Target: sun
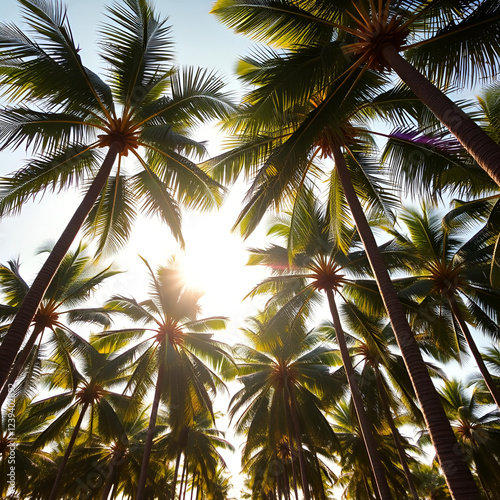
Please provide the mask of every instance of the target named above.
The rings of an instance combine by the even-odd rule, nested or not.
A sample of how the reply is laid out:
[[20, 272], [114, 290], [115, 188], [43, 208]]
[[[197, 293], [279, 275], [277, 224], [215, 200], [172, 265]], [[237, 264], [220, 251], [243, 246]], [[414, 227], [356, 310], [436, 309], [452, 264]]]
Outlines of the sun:
[[248, 256], [245, 242], [225, 224], [216, 224], [209, 216], [192, 214], [184, 232], [186, 244], [185, 252], [176, 254], [176, 259], [188, 286], [198, 289], [205, 294], [200, 300], [203, 310], [203, 315], [219, 315], [233, 317], [245, 306], [244, 298], [262, 278], [263, 270], [247, 266]]

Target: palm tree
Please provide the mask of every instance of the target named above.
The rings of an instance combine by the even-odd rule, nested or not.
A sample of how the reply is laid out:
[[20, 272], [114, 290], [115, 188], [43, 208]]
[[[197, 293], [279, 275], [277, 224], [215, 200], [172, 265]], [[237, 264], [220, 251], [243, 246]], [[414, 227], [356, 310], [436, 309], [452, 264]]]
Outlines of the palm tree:
[[458, 438], [463, 447], [461, 451], [473, 466], [483, 492], [487, 499], [493, 499], [498, 497], [498, 491], [497, 486], [500, 479], [500, 414], [497, 408], [491, 412], [477, 401], [475, 388], [468, 390], [462, 382], [452, 380], [446, 382], [441, 391], [445, 404], [446, 409]]
[[[409, 490], [414, 499], [419, 499], [411, 468], [415, 462], [414, 458], [410, 461], [403, 446], [405, 441], [396, 425], [396, 421], [402, 416], [403, 423], [410, 423], [421, 427], [424, 422], [420, 411], [416, 402], [416, 398], [402, 358], [395, 350], [396, 344], [390, 325], [385, 323], [384, 318], [378, 318], [373, 314], [367, 314], [361, 311], [354, 302], [348, 301], [343, 308], [344, 323], [348, 325], [349, 331], [360, 337], [352, 348], [357, 367], [361, 364], [360, 383], [360, 389], [366, 400], [366, 406], [374, 413], [373, 418], [378, 422], [387, 421], [402, 466], [408, 483]], [[443, 371], [428, 362], [427, 367], [434, 377], [445, 378]], [[413, 447], [412, 452], [421, 453], [417, 448]]]
[[[31, 404], [29, 410], [29, 422], [34, 429], [44, 427], [32, 444], [34, 449], [43, 449], [47, 444], [60, 438], [69, 424], [76, 419], [68, 442], [64, 442], [64, 455], [58, 467], [57, 474], [52, 485], [49, 500], [55, 500], [58, 496], [58, 492], [67, 463], [80, 433], [85, 418], [89, 416], [88, 429], [89, 440], [95, 427], [113, 429], [115, 439], [119, 439], [120, 422], [113, 407], [115, 405], [128, 405], [128, 398], [111, 390], [114, 386], [118, 386], [124, 382], [123, 376], [119, 376], [121, 359], [113, 360], [98, 351], [85, 341], [79, 340], [77, 350], [79, 354], [78, 360], [73, 359], [69, 353], [74, 341], [60, 341], [57, 336], [53, 354], [47, 363], [51, 369], [45, 379], [48, 390], [62, 389], [66, 391]], [[49, 419], [54, 419], [47, 425]]]
[[[291, 326], [269, 327], [270, 318], [263, 313], [260, 317], [251, 318], [251, 325], [243, 330], [247, 342], [236, 347], [238, 379], [244, 386], [231, 398], [229, 415], [232, 419], [239, 414], [235, 427], [236, 432], [246, 436], [242, 457], [242, 462], [249, 473], [253, 472], [260, 475], [267, 471], [262, 477], [252, 477], [260, 484], [259, 488], [275, 488], [277, 479], [274, 465], [277, 461], [283, 464], [282, 487], [289, 491], [293, 489], [298, 500], [297, 486], [301, 485], [304, 499], [310, 498], [310, 477], [317, 465], [307, 460], [307, 453], [315, 455], [317, 450], [329, 449], [330, 453], [336, 448], [336, 438], [323, 414], [324, 408], [321, 398], [328, 394], [330, 398], [339, 397], [344, 391], [344, 384], [330, 374], [330, 366], [337, 361], [329, 346], [320, 344], [323, 338], [313, 331], [305, 332], [300, 320]], [[314, 497], [320, 498], [320, 490], [316, 492]]]
[[[336, 42], [340, 42], [343, 56], [349, 57], [348, 76], [358, 68], [380, 72], [393, 69], [415, 94], [458, 139], [481, 166], [500, 186], [500, 147], [431, 81], [442, 87], [461, 86], [467, 82], [473, 83], [478, 75], [494, 79], [500, 67], [500, 8], [496, 0], [480, 0], [450, 5], [445, 2], [361, 0], [357, 2], [318, 0], [311, 1], [265, 0], [219, 0], [212, 11], [227, 25], [236, 31], [303, 56], [310, 48], [327, 51]], [[318, 70], [325, 72], [330, 69], [327, 65]], [[399, 53], [406, 52], [407, 61]], [[420, 71], [427, 73], [427, 78]]]
[[435, 461], [430, 465], [419, 463], [413, 472], [419, 484], [418, 489], [421, 500], [448, 500], [451, 498], [445, 481], [439, 470], [439, 466]]
[[[457, 336], [463, 335], [476, 362], [483, 378], [497, 405], [500, 409], [500, 387], [496, 384], [488, 370], [471, 333], [469, 325], [473, 325], [494, 338], [498, 337], [498, 322], [500, 318], [500, 293], [490, 283], [489, 277], [492, 247], [487, 236], [481, 232], [466, 241], [462, 236], [465, 228], [458, 221], [450, 227], [444, 227], [438, 213], [423, 206], [420, 212], [408, 209], [399, 216], [409, 230], [409, 236], [392, 231], [395, 250], [401, 249], [408, 255], [407, 264], [411, 276], [397, 280], [402, 296], [419, 301], [417, 311], [436, 311], [438, 316], [449, 316], [453, 323], [452, 328]], [[436, 321], [433, 314], [431, 322]], [[459, 337], [456, 342], [460, 344]]]
[[[294, 291], [296, 295], [287, 303], [295, 309], [311, 299], [315, 290], [326, 292], [337, 340], [353, 397], [353, 402], [360, 426], [377, 482], [381, 480], [383, 485], [385, 481], [385, 476], [372, 433], [372, 427], [367, 416], [362, 397], [350, 356], [334, 294], [345, 299], [346, 292], [361, 301], [367, 292], [366, 282], [359, 280], [349, 279], [346, 275], [351, 274], [358, 275], [367, 269], [368, 265], [362, 252], [352, 252], [346, 255], [339, 250], [337, 242], [328, 234], [328, 217], [324, 215], [312, 193], [303, 191], [296, 200], [293, 212], [288, 220], [283, 220], [271, 228], [270, 232], [285, 237], [289, 249], [281, 248], [276, 245], [262, 250], [253, 250], [252, 264], [265, 264], [271, 268], [277, 276], [266, 280], [261, 286], [261, 291], [267, 291], [272, 284], [279, 290], [278, 300], [284, 300], [283, 295]], [[407, 396], [411, 397], [412, 390], [406, 387]], [[346, 308], [352, 313], [354, 308]], [[308, 280], [309, 284], [303, 281]]]
[[[246, 235], [254, 229], [269, 207], [287, 204], [302, 190], [307, 178], [318, 178], [321, 170], [317, 163], [318, 158], [333, 160], [336, 168], [330, 174], [329, 206], [334, 208], [347, 201], [365, 250], [419, 401], [452, 494], [478, 498], [477, 487], [465, 462], [454, 452], [457, 442], [446, 416], [388, 272], [387, 267], [358, 198], [370, 194], [367, 208], [379, 207], [387, 198], [374, 181], [379, 174], [378, 165], [365, 154], [367, 148], [373, 148], [364, 125], [373, 117], [404, 121], [406, 116], [417, 118], [422, 117], [422, 111], [411, 97], [401, 89], [380, 94], [376, 91], [384, 82], [383, 77], [369, 70], [349, 72], [349, 62], [336, 56], [342, 53], [342, 40], [336, 40], [328, 47], [327, 58], [322, 46], [313, 46], [308, 53], [265, 54], [242, 65], [244, 79], [258, 87], [246, 96], [241, 112], [228, 124], [235, 133], [235, 149], [211, 161], [215, 172], [222, 180], [233, 180], [243, 167], [254, 180], [238, 222]], [[331, 75], [324, 71], [324, 63], [331, 71]], [[335, 220], [336, 211], [332, 211], [331, 221]]]
[[[174, 236], [182, 243], [179, 204], [204, 209], [212, 207], [220, 201], [222, 188], [188, 158], [190, 154], [204, 154], [204, 145], [189, 138], [189, 131], [197, 122], [225, 116], [231, 107], [225, 95], [221, 92], [222, 84], [212, 73], [192, 68], [179, 72], [172, 65], [171, 41], [166, 20], [158, 17], [148, 1], [124, 0], [108, 8], [108, 21], [101, 29], [101, 57], [107, 65], [107, 83], [83, 65], [78, 46], [74, 41], [64, 7], [58, 2], [51, 3], [40, 0], [19, 0], [28, 26], [38, 37], [32, 40], [19, 28], [11, 24], [0, 24], [0, 84], [12, 105], [2, 110], [2, 124], [0, 128], [0, 149], [18, 147], [24, 144], [34, 149], [35, 158], [9, 178], [3, 180], [0, 198], [0, 215], [18, 210], [25, 201], [46, 190], [65, 188], [88, 178], [92, 181], [81, 203], [33, 283], [0, 348], [0, 379], [3, 384], [46, 289], [79, 230], [85, 224], [87, 232], [100, 237], [98, 249], [119, 247], [127, 239], [138, 205], [146, 215], [156, 214], [168, 224]], [[126, 174], [125, 158], [130, 155], [138, 162], [141, 171]], [[107, 152], [104, 161], [100, 150]], [[116, 172], [111, 174], [116, 161]], [[163, 94], [169, 88], [170, 95]]]
[[223, 433], [210, 426], [213, 422], [210, 413], [205, 410], [194, 416], [193, 420], [180, 429], [174, 429], [157, 440], [155, 444], [159, 452], [168, 457], [175, 457], [175, 466], [171, 498], [175, 499], [175, 491], [181, 458], [184, 454], [184, 462], [179, 489], [179, 499], [186, 495], [188, 484], [188, 476], [191, 469], [192, 480], [203, 481], [207, 486], [217, 478], [218, 472], [226, 467], [225, 461], [219, 453], [219, 449], [234, 451], [233, 446], [223, 438]]
[[[172, 260], [167, 267], [159, 267], [155, 273], [145, 260], [150, 276], [151, 298], [139, 303], [134, 299], [121, 296], [114, 297], [107, 305], [111, 311], [122, 314], [135, 322], [142, 323], [147, 327], [134, 327], [119, 331], [108, 331], [96, 337], [93, 343], [101, 348], [114, 350], [121, 348], [129, 341], [135, 339], [140, 340], [116, 358], [125, 360], [134, 361], [126, 390], [138, 395], [145, 395], [156, 377], [154, 397], [149, 422], [137, 492], [137, 500], [144, 498], [149, 460], [152, 449], [157, 415], [161, 402], [165, 403], [169, 413], [170, 426], [175, 433], [193, 422], [199, 412], [206, 409], [214, 422], [211, 395], [215, 395], [218, 388], [225, 387], [221, 379], [213, 370], [227, 368], [232, 362], [225, 343], [214, 340], [211, 331], [225, 328], [225, 318], [217, 317], [198, 319], [200, 293], [185, 286], [180, 273]], [[204, 359], [208, 361], [212, 368], [203, 363]]]
[[[109, 311], [98, 307], [80, 307], [81, 302], [87, 300], [104, 281], [117, 273], [111, 266], [101, 269], [96, 266], [83, 245], [79, 245], [75, 251], [67, 254], [63, 260], [45, 294], [32, 323], [32, 333], [17, 357], [6, 382], [0, 394], [0, 406], [5, 400], [9, 385], [14, 384], [19, 374], [24, 369], [26, 375], [22, 383], [17, 389], [17, 404], [21, 403], [22, 395], [28, 393], [32, 387], [36, 374], [39, 370], [43, 336], [44, 332], [48, 330], [53, 334], [60, 333], [72, 337], [79, 336], [69, 327], [64, 324], [63, 317], [70, 324], [94, 324], [107, 329], [110, 325]], [[0, 313], [0, 320], [7, 322], [0, 327], [0, 331], [7, 331], [10, 325], [10, 319], [17, 313], [28, 290], [29, 286], [21, 276], [19, 261], [9, 261], [6, 266], [0, 264], [0, 286], [4, 294], [6, 302], [3, 306], [5, 313]]]
[[[344, 497], [348, 499], [370, 500], [379, 498], [376, 481], [373, 475], [370, 462], [358, 422], [354, 417], [351, 405], [346, 401], [340, 401], [332, 408], [329, 413], [333, 420], [333, 428], [340, 441], [342, 452], [338, 459], [341, 470], [338, 480], [338, 484], [344, 486]], [[382, 432], [379, 441], [380, 454], [384, 457], [384, 463], [387, 469], [387, 477], [396, 498], [406, 494], [403, 487], [404, 477], [400, 469], [393, 465], [398, 461], [394, 450], [386, 436]]]

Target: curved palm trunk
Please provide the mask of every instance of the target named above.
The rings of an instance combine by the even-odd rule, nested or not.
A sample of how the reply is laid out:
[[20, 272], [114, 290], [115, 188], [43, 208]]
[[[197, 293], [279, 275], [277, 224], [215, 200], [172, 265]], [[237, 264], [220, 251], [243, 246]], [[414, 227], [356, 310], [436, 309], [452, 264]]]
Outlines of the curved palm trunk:
[[326, 292], [342, 360], [351, 393], [354, 406], [360, 427], [361, 433], [368, 455], [370, 463], [375, 479], [376, 486], [382, 500], [389, 500], [392, 498], [383, 467], [378, 451], [376, 442], [373, 436], [370, 423], [364, 407], [359, 387], [356, 381], [354, 369], [352, 365], [349, 353], [333, 293], [332, 289], [327, 289]]
[[390, 277], [385, 263], [356, 194], [340, 147], [334, 147], [333, 151], [334, 159], [344, 192], [366, 252], [391, 323], [409, 375], [423, 412], [433, 445], [452, 497], [456, 500], [480, 500], [480, 495], [477, 486], [468, 467], [463, 459], [463, 451], [457, 441], [422, 357]]
[[191, 491], [190, 500], [193, 500], [194, 491], [195, 489], [195, 484], [197, 475], [197, 471], [196, 468], [193, 472], [191, 487]]
[[15, 382], [19, 374], [24, 366], [27, 359], [39, 335], [43, 332], [44, 328], [36, 325], [28, 341], [22, 350], [19, 354], [15, 359], [14, 363], [6, 381], [0, 393], [0, 408], [4, 403], [9, 391], [9, 387]]
[[144, 500], [146, 482], [150, 456], [152, 450], [153, 438], [161, 395], [161, 391], [162, 381], [164, 377], [164, 362], [162, 362], [159, 368], [153, 403], [150, 416], [141, 467], [140, 477], [139, 477], [136, 500]]
[[26, 295], [21, 306], [12, 323], [0, 347], [0, 385], [4, 384], [8, 376], [11, 367], [42, 299], [56, 272], [89, 213], [106, 183], [115, 160], [120, 151], [121, 146], [115, 143], [110, 146], [107, 154], [99, 171], [86, 194], [43, 265]]
[[410, 492], [414, 500], [419, 500], [412, 474], [409, 468], [405, 452], [402, 445], [399, 433], [395, 425], [389, 405], [386, 391], [382, 381], [380, 372], [377, 367], [375, 370], [377, 387], [380, 394], [382, 405], [393, 439], [395, 445], [398, 452], [399, 458], [405, 474]]
[[450, 131], [496, 183], [500, 186], [500, 146], [488, 136], [484, 130], [480, 127], [452, 101], [400, 55], [397, 49], [390, 44], [383, 47], [382, 52], [383, 58], [416, 95]]
[[486, 366], [478, 348], [466, 323], [456, 301], [452, 297], [448, 301], [453, 315], [459, 324], [462, 331], [467, 341], [470, 350], [474, 358], [482, 376], [496, 404], [500, 409], [500, 390], [493, 379]]
[[48, 500], [56, 500], [57, 496], [57, 491], [59, 487], [64, 471], [73, 447], [75, 442], [84, 417], [90, 403], [86, 402], [83, 406], [81, 411], [77, 422], [73, 430], [70, 440], [68, 444], [62, 461], [59, 467], [57, 475]]

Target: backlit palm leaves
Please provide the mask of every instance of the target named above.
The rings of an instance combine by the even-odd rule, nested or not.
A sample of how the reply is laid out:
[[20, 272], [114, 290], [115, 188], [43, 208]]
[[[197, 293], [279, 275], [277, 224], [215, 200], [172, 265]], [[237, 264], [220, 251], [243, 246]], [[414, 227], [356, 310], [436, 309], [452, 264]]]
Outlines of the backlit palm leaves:
[[[27, 165], [0, 182], [0, 216], [19, 209], [26, 200], [45, 191], [58, 191], [73, 185], [84, 186], [85, 196], [32, 286], [23, 305], [0, 349], [2, 383], [5, 378], [46, 288], [80, 228], [85, 224], [86, 232], [99, 240], [98, 250], [119, 248], [127, 239], [138, 208], [148, 215], [155, 215], [168, 224], [175, 238], [181, 242], [180, 205], [204, 209], [217, 205], [221, 198], [221, 187], [189, 158], [204, 153], [204, 146], [189, 137], [189, 132], [197, 122], [225, 116], [231, 106], [223, 93], [221, 80], [206, 71], [195, 69], [178, 71], [173, 67], [172, 46], [166, 20], [159, 17], [149, 3], [141, 0], [126, 0], [107, 8], [107, 21], [100, 30], [100, 55], [107, 67], [106, 81], [84, 66], [62, 4], [40, 0], [20, 0], [30, 39], [18, 26], [7, 24], [0, 25], [0, 84], [4, 95], [11, 104], [3, 110], [0, 118], [0, 149], [29, 146], [35, 155]], [[124, 162], [128, 155], [135, 164]]]
[[155, 389], [137, 494], [137, 498], [144, 498], [149, 458], [152, 449], [157, 415], [161, 403], [165, 403], [168, 414], [168, 421], [173, 433], [184, 433], [198, 416], [207, 411], [207, 417], [213, 421], [212, 398], [224, 384], [213, 369], [223, 369], [231, 363], [224, 343], [214, 340], [212, 331], [224, 328], [226, 319], [219, 317], [198, 319], [200, 293], [186, 287], [179, 272], [172, 261], [168, 267], [159, 267], [155, 273], [146, 263], [150, 274], [151, 297], [139, 303], [134, 298], [116, 297], [108, 303], [109, 309], [124, 315], [135, 322], [146, 326], [139, 328], [133, 327], [126, 330], [105, 332], [95, 345], [112, 350], [122, 348], [129, 340], [138, 339], [135, 344], [117, 358], [133, 361], [130, 377], [125, 390], [144, 396], [152, 385]]

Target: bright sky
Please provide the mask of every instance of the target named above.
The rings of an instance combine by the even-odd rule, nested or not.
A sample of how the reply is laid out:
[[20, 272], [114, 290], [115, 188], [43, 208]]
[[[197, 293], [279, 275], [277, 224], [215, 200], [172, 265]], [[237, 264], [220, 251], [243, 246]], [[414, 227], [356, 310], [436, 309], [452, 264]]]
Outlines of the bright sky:
[[[263, 228], [244, 243], [238, 235], [230, 231], [240, 207], [244, 189], [240, 188], [233, 193], [218, 213], [185, 213], [183, 221], [186, 254], [183, 258], [187, 277], [207, 292], [203, 300], [203, 316], [219, 315], [231, 317], [232, 321], [223, 339], [229, 343], [238, 342], [238, 327], [247, 316], [255, 312], [256, 305], [242, 299], [264, 274], [259, 270], [245, 267], [247, 256], [244, 248], [262, 244]], [[212, 0], [186, 0], [182, 1], [156, 1], [156, 11], [168, 16], [177, 55], [177, 64], [183, 66], [199, 66], [215, 70], [229, 82], [229, 89], [234, 90], [238, 88], [233, 75], [237, 57], [248, 52], [250, 45], [245, 39], [232, 33], [219, 23], [209, 12], [213, 4]], [[30, 282], [43, 261], [41, 257], [34, 258], [36, 250], [43, 244], [57, 239], [80, 200], [80, 195], [48, 193], [34, 203], [28, 203], [19, 215], [0, 220], [0, 263], [20, 257], [22, 276]], [[164, 263], [179, 248], [171, 237], [168, 228], [153, 220], [137, 222], [130, 243], [114, 260], [120, 267], [129, 271], [117, 277], [100, 294], [105, 298], [117, 293], [142, 299], [147, 296], [147, 276], [145, 267], [138, 254], [147, 259], [153, 268]], [[95, 52], [96, 29], [103, 16], [105, 2], [94, 0], [70, 0], [66, 2], [74, 37], [81, 48], [81, 55], [85, 65], [102, 75], [102, 64]], [[0, 176], [6, 175], [21, 167], [26, 158], [24, 149], [13, 153], [9, 151], [0, 152]], [[15, 0], [2, 0], [2, 21], [21, 25], [19, 6]], [[218, 154], [220, 138], [213, 129], [199, 130], [198, 140], [207, 140], [210, 154]], [[239, 470], [239, 459], [229, 458], [230, 467], [235, 477]]]

